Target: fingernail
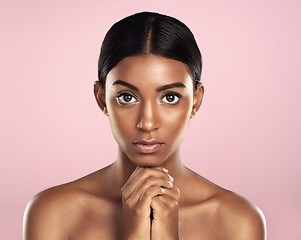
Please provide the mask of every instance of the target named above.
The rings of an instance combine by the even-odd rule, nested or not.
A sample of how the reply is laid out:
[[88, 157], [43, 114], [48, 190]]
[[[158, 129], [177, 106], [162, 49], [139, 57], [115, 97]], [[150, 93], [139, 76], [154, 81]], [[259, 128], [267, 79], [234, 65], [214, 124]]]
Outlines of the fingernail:
[[170, 186], [173, 187], [173, 183], [169, 181], [167, 181]]
[[165, 171], [163, 172], [168, 173], [168, 170], [162, 167], [162, 171]]
[[165, 191], [165, 189], [161, 187], [161, 192], [164, 193]]
[[169, 179], [172, 181], [174, 181], [174, 178], [168, 174]]

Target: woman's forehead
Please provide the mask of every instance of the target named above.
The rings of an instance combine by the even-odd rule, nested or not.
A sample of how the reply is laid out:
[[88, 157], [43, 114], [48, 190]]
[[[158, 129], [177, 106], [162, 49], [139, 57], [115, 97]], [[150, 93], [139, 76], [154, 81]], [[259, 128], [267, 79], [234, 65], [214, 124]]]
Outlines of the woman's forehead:
[[116, 80], [121, 80], [129, 83], [134, 85], [145, 84], [146, 82], [154, 84], [159, 86], [160, 85], [170, 84], [176, 82], [181, 82], [188, 87], [192, 86], [192, 80], [189, 73], [187, 66], [182, 62], [152, 54], [147, 55], [139, 56], [131, 56], [123, 59], [111, 70], [107, 76], [106, 85], [108, 87], [112, 86]]

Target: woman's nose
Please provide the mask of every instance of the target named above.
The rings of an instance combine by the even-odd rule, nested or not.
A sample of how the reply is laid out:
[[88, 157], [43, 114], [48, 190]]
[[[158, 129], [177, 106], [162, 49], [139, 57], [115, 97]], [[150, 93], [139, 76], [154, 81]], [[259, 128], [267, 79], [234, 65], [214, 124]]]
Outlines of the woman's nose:
[[154, 130], [159, 128], [158, 111], [154, 103], [148, 102], [141, 106], [141, 110], [139, 116], [139, 118], [137, 124], [137, 128], [146, 132], [150, 132]]

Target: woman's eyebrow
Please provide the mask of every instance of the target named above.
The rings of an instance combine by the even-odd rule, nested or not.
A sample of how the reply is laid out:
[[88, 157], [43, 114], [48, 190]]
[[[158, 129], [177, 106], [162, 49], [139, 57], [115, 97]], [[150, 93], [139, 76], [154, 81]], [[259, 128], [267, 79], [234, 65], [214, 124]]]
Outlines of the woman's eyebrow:
[[139, 89], [135, 86], [124, 81], [120, 80], [116, 80], [112, 85], [117, 85], [117, 84], [125, 86], [134, 90], [138, 92], [139, 92]]
[[173, 83], [165, 85], [162, 86], [157, 88], [156, 91], [157, 92], [163, 91], [167, 89], [179, 87], [182, 88], [186, 88], [186, 87], [183, 83], [179, 82], [175, 82], [177, 83]]
[[[186, 88], [186, 87], [183, 83], [179, 82], [175, 82], [177, 83], [173, 83], [161, 86], [156, 89], [156, 93], [157, 92], [163, 91], [167, 89], [179, 87], [182, 88]], [[117, 85], [117, 84], [125, 86], [134, 90], [138, 92], [139, 92], [139, 89], [135, 86], [122, 80], [117, 80], [111, 85]]]

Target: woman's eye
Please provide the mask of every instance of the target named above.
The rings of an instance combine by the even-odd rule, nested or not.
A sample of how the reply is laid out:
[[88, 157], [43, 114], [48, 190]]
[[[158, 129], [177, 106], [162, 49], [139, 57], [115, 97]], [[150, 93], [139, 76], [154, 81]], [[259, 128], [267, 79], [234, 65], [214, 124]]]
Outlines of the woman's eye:
[[132, 95], [133, 94], [125, 93], [121, 93], [117, 95], [117, 99], [118, 103], [123, 104], [127, 104], [135, 102], [137, 102], [137, 98]]
[[174, 105], [180, 102], [182, 96], [180, 94], [176, 93], [168, 93], [166, 94], [165, 94], [161, 100], [161, 102], [166, 103], [172, 105]]

